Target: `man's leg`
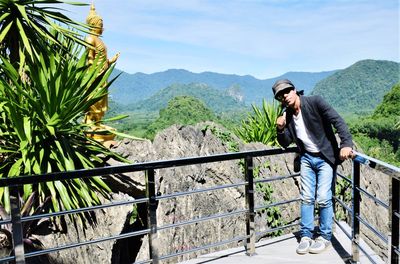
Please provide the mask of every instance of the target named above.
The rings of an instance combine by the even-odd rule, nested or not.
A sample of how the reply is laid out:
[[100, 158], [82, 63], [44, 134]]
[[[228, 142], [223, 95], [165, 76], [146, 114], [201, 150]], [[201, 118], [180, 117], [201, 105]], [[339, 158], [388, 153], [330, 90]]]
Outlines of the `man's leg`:
[[312, 239], [314, 226], [314, 207], [315, 199], [316, 179], [316, 175], [313, 169], [312, 158], [306, 154], [301, 157], [301, 170], [300, 174], [301, 184], [301, 219], [300, 226], [301, 240], [296, 250], [297, 254], [305, 254], [309, 252], [309, 249], [312, 243]]
[[334, 171], [330, 164], [324, 161], [318, 168], [317, 198], [317, 202], [319, 206], [320, 214], [320, 218], [319, 216], [320, 222], [320, 231], [319, 235], [325, 239], [330, 241], [332, 234], [333, 213], [332, 198], [332, 187], [333, 175]]
[[316, 180], [316, 176], [315, 172], [313, 168], [312, 160], [313, 158], [306, 154], [301, 157], [301, 210], [301, 237], [305, 237], [304, 236], [312, 238], [313, 234], [314, 226], [314, 208], [315, 198]]
[[317, 202], [319, 206], [319, 230], [318, 237], [315, 242], [310, 249], [310, 253], [319, 253], [326, 249], [326, 248], [330, 246], [330, 242], [332, 235], [333, 214], [332, 191], [332, 185], [334, 170], [328, 163], [321, 159], [321, 162], [318, 163], [318, 171], [317, 175], [318, 179], [317, 184]]

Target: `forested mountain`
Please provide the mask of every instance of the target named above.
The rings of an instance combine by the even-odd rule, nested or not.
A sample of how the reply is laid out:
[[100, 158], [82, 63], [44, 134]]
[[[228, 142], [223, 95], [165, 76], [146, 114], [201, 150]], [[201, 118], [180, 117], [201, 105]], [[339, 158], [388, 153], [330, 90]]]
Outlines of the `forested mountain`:
[[359, 118], [356, 122], [351, 123], [350, 129], [355, 139], [361, 146], [366, 153], [376, 158], [381, 159], [390, 163], [400, 165], [400, 127], [397, 127], [400, 121], [400, 81], [384, 96], [382, 103], [379, 104], [371, 115]]
[[343, 70], [339, 71], [317, 83], [312, 93], [321, 95], [334, 107], [340, 112], [348, 114], [351, 113], [360, 114], [371, 113], [382, 100], [384, 95], [392, 88], [394, 84], [400, 81], [400, 64], [396, 62], [380, 60], [362, 60]]
[[189, 96], [178, 96], [171, 99], [168, 103], [166, 107], [160, 110], [160, 114], [158, 119], [153, 122], [148, 128], [147, 135], [148, 137], [153, 138], [156, 133], [174, 124], [183, 125], [193, 125], [200, 122], [205, 121], [213, 121], [217, 120], [217, 119], [212, 110], [211, 110], [200, 100], [196, 98]]
[[179, 96], [190, 96], [202, 101], [205, 105], [216, 113], [230, 112], [233, 111], [242, 110], [246, 108], [245, 104], [236, 97], [229, 95], [228, 91], [223, 91], [215, 89], [205, 84], [193, 83], [189, 84], [173, 84], [159, 91], [154, 95], [147, 99], [126, 106], [126, 110], [131, 111], [141, 110], [142, 111], [158, 111], [161, 109], [166, 107], [168, 102], [173, 98]]
[[375, 110], [373, 116], [376, 117], [391, 117], [400, 121], [400, 82], [393, 86], [393, 87], [384, 97], [382, 103], [378, 105], [378, 106]]
[[[313, 89], [315, 84], [319, 81], [334, 73], [335, 71], [320, 72], [316, 73], [300, 72], [289, 72], [281, 76], [269, 79], [261, 80], [255, 78], [249, 75], [242, 76], [231, 74], [222, 74], [210, 72], [194, 73], [184, 70], [172, 69], [167, 71], [150, 74], [139, 73], [131, 74], [123, 72], [115, 82], [110, 86], [110, 95], [112, 99], [118, 103], [124, 104], [128, 104], [149, 98], [160, 90], [173, 84], [180, 83], [178, 84], [204, 83], [218, 90], [225, 91], [233, 86], [240, 87], [243, 97], [244, 102], [248, 104], [253, 103], [261, 103], [263, 97], [267, 99], [273, 98], [271, 88], [273, 84], [277, 79], [288, 78], [293, 81], [298, 88], [302, 90], [307, 94]], [[113, 75], [121, 74], [120, 70], [115, 69]]]

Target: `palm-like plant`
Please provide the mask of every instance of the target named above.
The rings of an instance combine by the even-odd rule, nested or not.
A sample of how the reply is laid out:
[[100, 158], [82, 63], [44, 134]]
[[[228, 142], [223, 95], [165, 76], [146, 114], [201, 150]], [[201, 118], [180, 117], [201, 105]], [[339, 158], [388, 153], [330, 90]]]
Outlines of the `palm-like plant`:
[[[81, 51], [83, 39], [76, 31], [65, 29], [57, 25], [55, 21], [74, 26], [79, 25], [58, 12], [51, 9], [47, 5], [60, 3], [64, 1], [48, 0], [0, 0], [0, 77], [0, 177], [14, 177], [25, 174], [37, 174], [102, 166], [104, 161], [101, 157], [113, 157], [119, 160], [124, 159], [85, 135], [86, 125], [81, 123], [84, 112], [93, 104], [107, 94], [107, 88], [112, 82], [106, 82], [114, 67], [102, 71], [102, 63], [95, 62], [93, 67], [86, 66], [86, 56]], [[20, 196], [26, 201], [33, 193], [37, 193], [31, 212], [51, 200], [48, 211], [58, 211], [100, 204], [99, 194], [108, 197], [110, 189], [99, 176], [88, 179], [80, 179], [42, 183], [26, 186], [20, 189]], [[7, 212], [10, 208], [7, 188], [0, 188], [0, 202]], [[72, 220], [80, 219], [86, 228], [86, 220], [91, 224], [96, 220], [92, 214], [80, 214], [78, 219], [72, 215]], [[37, 7], [45, 3], [48, 7]]]
[[[2, 74], [7, 77], [0, 80], [0, 152], [6, 155], [0, 167], [0, 177], [14, 177], [23, 174], [37, 174], [49, 172], [71, 170], [94, 167], [102, 165], [103, 160], [99, 158], [99, 154], [120, 159], [117, 155], [97, 142], [86, 137], [84, 133], [86, 126], [80, 122], [84, 111], [107, 93], [107, 79], [112, 71], [112, 67], [106, 71], [100, 72], [100, 67], [87, 67], [85, 55], [79, 60], [64, 60], [59, 53], [47, 53], [46, 61], [42, 55], [35, 64], [27, 63], [25, 71], [29, 77], [28, 81], [22, 79], [13, 65], [5, 60], [1, 66]], [[79, 179], [70, 181], [41, 183], [33, 186], [24, 186], [23, 194], [24, 200], [34, 191], [38, 191], [40, 204], [49, 196], [53, 197], [51, 211], [58, 211], [62, 209], [72, 209], [101, 203], [96, 192], [106, 196], [110, 190], [104, 182], [98, 177], [88, 179]], [[6, 188], [0, 190], [0, 199], [8, 210]]]
[[253, 113], [249, 113], [247, 119], [241, 121], [241, 127], [235, 130], [236, 134], [246, 142], [261, 142], [266, 145], [275, 146], [280, 145], [277, 141], [276, 126], [276, 121], [277, 117], [281, 114], [281, 106], [274, 102], [268, 103], [263, 99], [262, 109], [258, 108], [256, 105], [252, 104]]
[[[32, 58], [36, 55], [45, 53], [46, 52], [49, 41], [56, 44], [60, 47], [62, 46], [58, 39], [50, 32], [53, 30], [78, 43], [85, 45], [83, 40], [79, 36], [76, 31], [68, 28], [74, 28], [80, 31], [85, 31], [86, 26], [70, 19], [61, 13], [59, 8], [50, 7], [65, 2], [58, 0], [0, 0], [0, 54], [4, 57], [9, 57], [12, 63], [19, 62], [21, 52], [26, 55]], [[77, 5], [86, 5], [81, 3], [67, 3]], [[59, 25], [65, 25], [65, 28]]]

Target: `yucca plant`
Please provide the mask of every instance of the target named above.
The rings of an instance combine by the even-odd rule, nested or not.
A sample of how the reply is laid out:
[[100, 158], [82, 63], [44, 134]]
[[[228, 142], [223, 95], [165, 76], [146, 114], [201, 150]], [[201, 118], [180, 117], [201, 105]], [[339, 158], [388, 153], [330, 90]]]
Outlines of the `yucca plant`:
[[[87, 31], [87, 26], [72, 20], [62, 14], [56, 6], [65, 2], [57, 0], [0, 0], [0, 177], [15, 177], [26, 174], [37, 174], [102, 166], [104, 162], [103, 157], [113, 157], [119, 160], [123, 159], [97, 142], [85, 136], [86, 127], [81, 121], [85, 111], [94, 103], [107, 94], [107, 89], [111, 82], [107, 83], [107, 79], [112, 71], [113, 67], [101, 73], [102, 63], [95, 62], [93, 67], [86, 66], [86, 56], [79, 50], [86, 45], [81, 34]], [[18, 190], [25, 203], [33, 193], [37, 193], [29, 213], [35, 213], [37, 208], [51, 201], [48, 207], [50, 212], [100, 204], [99, 194], [108, 197], [110, 190], [100, 177], [59, 182], [38, 183]], [[10, 207], [7, 188], [0, 188], [0, 203], [8, 212]], [[72, 217], [74, 221], [80, 218], [85, 228], [87, 219], [91, 225], [95, 220], [94, 215], [80, 213], [79, 218]], [[71, 3], [75, 5], [87, 5], [80, 3]]]
[[[101, 64], [96, 67], [90, 67], [86, 65], [86, 55], [81, 56], [80, 60], [74, 59], [64, 60], [62, 53], [53, 53], [49, 52], [45, 55], [40, 55], [37, 60], [26, 60], [24, 71], [29, 78], [23, 79], [13, 65], [3, 58], [0, 67], [3, 78], [0, 79], [0, 151], [3, 155], [3, 160], [0, 166], [0, 177], [14, 177], [26, 174], [40, 174], [50, 172], [73, 170], [103, 166], [104, 160], [98, 156], [113, 157], [122, 161], [122, 158], [99, 143], [85, 136], [86, 125], [81, 122], [84, 112], [95, 102], [107, 94], [107, 89], [110, 84], [107, 80], [112, 71], [113, 67], [101, 73]], [[25, 201], [34, 192], [38, 192], [38, 200], [36, 204], [41, 204], [50, 196], [52, 203], [49, 211], [59, 211], [65, 209], [73, 209], [100, 204], [98, 193], [107, 197], [110, 190], [100, 177], [94, 177], [89, 179], [77, 179], [63, 182], [57, 181], [24, 186], [21, 195]], [[0, 190], [0, 202], [9, 210], [7, 187]], [[94, 220], [93, 215], [79, 215], [85, 226], [85, 218], [90, 224]]]
[[43, 54], [47, 51], [49, 42], [62, 47], [62, 45], [56, 37], [50, 32], [53, 30], [78, 43], [85, 45], [84, 41], [80, 37], [76, 30], [71, 30], [74, 28], [85, 33], [88, 27], [83, 24], [72, 20], [61, 13], [61, 9], [56, 7], [62, 3], [77, 5], [86, 5], [88, 4], [67, 2], [60, 0], [0, 0], [0, 54], [4, 57], [8, 57], [13, 64], [20, 61], [21, 52], [27, 56], [32, 58], [36, 55]]
[[249, 112], [247, 118], [241, 122], [241, 126], [235, 131], [238, 136], [246, 142], [260, 142], [267, 145], [274, 146], [278, 146], [276, 130], [276, 120], [281, 113], [282, 110], [280, 105], [274, 102], [268, 103], [263, 99], [262, 107], [261, 109], [254, 104], [252, 105], [253, 113]]

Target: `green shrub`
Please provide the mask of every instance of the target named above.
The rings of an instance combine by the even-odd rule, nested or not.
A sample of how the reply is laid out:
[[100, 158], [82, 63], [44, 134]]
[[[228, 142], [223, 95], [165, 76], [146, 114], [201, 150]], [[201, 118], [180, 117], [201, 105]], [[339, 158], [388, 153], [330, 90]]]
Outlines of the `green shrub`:
[[276, 120], [281, 113], [281, 109], [280, 105], [274, 102], [272, 103], [268, 103], [263, 99], [262, 109], [259, 109], [256, 105], [252, 104], [253, 113], [248, 113], [247, 119], [241, 121], [241, 127], [235, 130], [236, 134], [243, 140], [246, 142], [260, 142], [267, 145], [274, 146], [278, 146], [276, 127]]

